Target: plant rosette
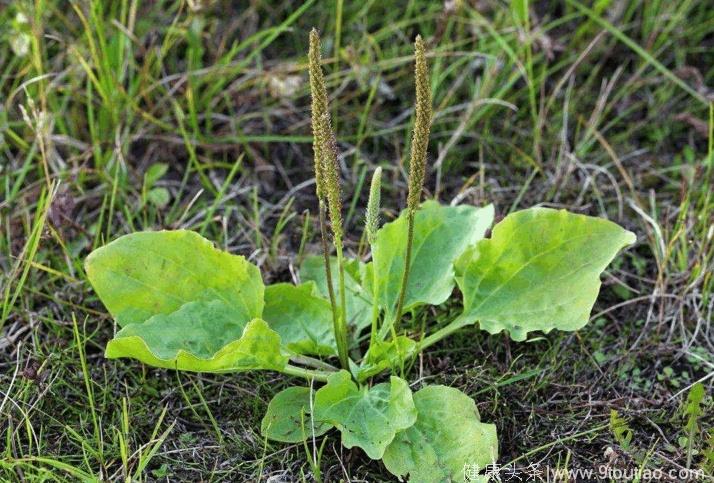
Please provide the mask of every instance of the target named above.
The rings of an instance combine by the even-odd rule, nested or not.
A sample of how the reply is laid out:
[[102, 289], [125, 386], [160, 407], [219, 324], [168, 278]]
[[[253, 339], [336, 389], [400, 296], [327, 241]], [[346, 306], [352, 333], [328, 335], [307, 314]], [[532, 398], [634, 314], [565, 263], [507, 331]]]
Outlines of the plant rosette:
[[[491, 238], [483, 238], [494, 218], [494, 207], [446, 206], [427, 200], [416, 213], [410, 281], [404, 303], [407, 312], [447, 302], [457, 284], [463, 296], [463, 313], [447, 325], [428, 328], [428, 332], [416, 340], [403, 335], [378, 337], [362, 358], [351, 362], [351, 372], [334, 369], [329, 362], [337, 353], [325, 271], [320, 269], [321, 257], [306, 258], [300, 270], [301, 285], [281, 283], [265, 287], [258, 268], [243, 257], [221, 251], [195, 232], [182, 230], [132, 233], [92, 252], [85, 264], [91, 284], [120, 328], [105, 350], [107, 358], [132, 358], [156, 367], [199, 372], [239, 372], [249, 370], [271, 370], [326, 383], [317, 390], [295, 386], [278, 393], [269, 404], [261, 429], [270, 440], [294, 443], [320, 436], [336, 427], [346, 448], [359, 447], [372, 459], [382, 459], [387, 469], [396, 475], [410, 475], [412, 481], [439, 481], [460, 476], [465, 464], [489, 464], [497, 459], [496, 426], [481, 422], [473, 400], [454, 388], [428, 385], [413, 393], [406, 381], [396, 375], [376, 384], [370, 383], [388, 371], [399, 375], [401, 367], [418, 353], [462, 327], [477, 324], [492, 335], [505, 330], [514, 340], [523, 341], [530, 331], [577, 330], [586, 324], [600, 287], [600, 275], [619, 250], [635, 241], [634, 235], [608, 220], [544, 208], [533, 208], [512, 213], [493, 227]], [[370, 263], [354, 259], [347, 260], [345, 294], [353, 354], [360, 349], [360, 335], [367, 330], [375, 304], [382, 319], [393, 312], [398, 295], [407, 225], [405, 213], [378, 230]]]
[[[621, 249], [635, 242], [635, 235], [608, 220], [538, 206], [512, 213], [494, 226], [494, 206], [446, 206], [430, 200], [420, 204], [431, 112], [424, 44], [416, 38], [416, 105], [407, 208], [395, 220], [378, 227], [380, 170], [374, 173], [365, 223], [372, 256], [368, 262], [344, 256], [336, 141], [331, 128], [319, 53], [319, 38], [314, 30], [309, 38], [316, 180], [323, 254], [306, 258], [299, 269], [301, 284], [281, 283], [264, 286], [259, 268], [242, 257], [222, 251], [195, 232], [185, 230], [142, 232], [125, 235], [92, 252], [85, 262], [88, 279], [120, 329], [106, 347], [107, 358], [132, 358], [155, 367], [196, 372], [233, 373], [251, 370], [270, 370], [301, 378], [307, 385], [290, 387], [276, 394], [269, 404], [260, 428], [266, 439], [288, 443], [313, 441], [335, 428], [346, 448], [358, 447], [374, 460], [381, 459], [391, 474], [415, 482], [462, 481], [464, 466], [484, 468], [498, 459], [498, 443], [495, 424], [482, 422], [474, 400], [455, 388], [429, 384], [414, 391], [403, 377], [409, 364], [422, 351], [460, 329], [476, 325], [491, 334], [506, 332], [515, 341], [524, 341], [530, 332], [573, 331], [586, 325], [600, 289], [600, 275]], [[403, 329], [403, 316], [449, 301], [457, 285], [463, 298], [461, 314], [446, 324], [429, 324], [417, 333]], [[335, 256], [329, 255], [326, 214], [330, 217]]]

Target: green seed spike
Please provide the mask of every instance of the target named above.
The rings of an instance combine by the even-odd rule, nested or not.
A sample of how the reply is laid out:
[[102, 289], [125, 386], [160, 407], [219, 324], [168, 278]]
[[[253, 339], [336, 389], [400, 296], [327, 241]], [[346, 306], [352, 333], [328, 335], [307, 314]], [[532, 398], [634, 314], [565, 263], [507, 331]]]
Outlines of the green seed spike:
[[409, 278], [413, 240], [415, 213], [419, 204], [424, 182], [426, 167], [426, 158], [432, 113], [430, 85], [425, 55], [425, 48], [421, 36], [417, 36], [415, 43], [415, 74], [416, 96], [416, 112], [412, 142], [407, 205], [408, 213], [408, 230], [404, 269], [398, 301], [394, 319], [391, 326], [386, 326], [386, 329], [391, 329], [394, 336], [402, 315], [405, 296]]
[[[336, 139], [331, 125], [325, 79], [321, 68], [320, 39], [317, 30], [313, 29], [310, 34], [309, 59], [309, 68], [312, 104], [312, 124], [314, 141], [316, 188], [320, 209], [320, 224], [327, 280], [333, 316], [333, 323], [339, 358], [343, 368], [349, 370], [344, 264], [342, 238], [343, 234], [341, 210], [342, 206], [339, 178], [338, 153]], [[329, 211], [334, 245], [336, 250], [339, 280], [339, 305], [333, 288], [325, 225], [325, 203]]]
[[421, 36], [417, 36], [415, 43], [415, 74], [416, 96], [416, 113], [412, 140], [407, 205], [410, 211], [416, 210], [420, 201], [426, 170], [426, 155], [428, 144], [432, 114], [430, 85], [425, 53], [425, 47]]
[[372, 177], [366, 215], [366, 225], [367, 237], [370, 244], [374, 244], [376, 238], [376, 234], [379, 227], [379, 218], [381, 189], [381, 177], [382, 169], [381, 167], [377, 167]]
[[310, 34], [309, 61], [309, 67], [312, 103], [312, 124], [314, 140], [316, 187], [318, 199], [327, 200], [332, 230], [335, 237], [339, 239], [342, 237], [342, 204], [339, 177], [338, 155], [337, 144], [331, 124], [326, 86], [321, 66], [320, 39], [317, 29], [313, 29]]
[[323, 73], [321, 67], [320, 40], [317, 30], [313, 28], [310, 33], [309, 50], [309, 72], [312, 106], [311, 104], [312, 115], [312, 120], [314, 160], [314, 166], [316, 182], [316, 192], [318, 199], [325, 200], [324, 174], [322, 170], [324, 153], [322, 151], [322, 146], [324, 146], [325, 132], [323, 124], [323, 119], [328, 113], [328, 101]]
[[330, 123], [329, 113], [323, 116], [323, 124], [326, 135], [325, 143], [320, 148], [323, 154], [322, 161], [322, 172], [324, 175], [324, 187], [327, 198], [331, 224], [333, 234], [336, 239], [341, 240], [343, 235], [342, 226], [342, 203], [340, 183], [338, 156], [338, 149], [336, 139]]

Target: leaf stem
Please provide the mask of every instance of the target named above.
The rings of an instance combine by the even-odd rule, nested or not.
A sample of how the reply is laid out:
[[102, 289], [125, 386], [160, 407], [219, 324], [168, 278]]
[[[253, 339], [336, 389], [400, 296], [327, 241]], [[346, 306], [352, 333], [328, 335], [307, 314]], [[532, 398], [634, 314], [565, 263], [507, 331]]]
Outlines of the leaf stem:
[[298, 354], [290, 355], [290, 359], [294, 362], [317, 369], [323, 369], [323, 370], [336, 372], [338, 369], [328, 363], [318, 359], [311, 357]]
[[323, 382], [327, 382], [328, 377], [333, 373], [331, 372], [321, 371], [310, 369], [300, 367], [287, 364], [281, 372], [290, 375], [298, 377], [303, 377], [308, 379], [312, 379]]
[[421, 352], [432, 345], [449, 336], [460, 329], [473, 323], [471, 319], [463, 314], [462, 314], [450, 323], [425, 338], [419, 343], [417, 353]]

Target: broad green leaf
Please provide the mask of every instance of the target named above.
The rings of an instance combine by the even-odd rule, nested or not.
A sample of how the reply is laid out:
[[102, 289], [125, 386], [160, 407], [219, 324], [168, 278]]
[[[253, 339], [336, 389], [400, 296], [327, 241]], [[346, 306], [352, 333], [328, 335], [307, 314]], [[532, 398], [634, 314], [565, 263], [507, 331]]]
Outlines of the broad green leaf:
[[300, 354], [311, 354], [327, 356], [337, 354], [334, 335], [331, 306], [329, 302], [318, 295], [316, 286], [314, 282], [309, 282], [298, 286], [282, 283], [268, 286], [265, 291], [265, 307], [263, 313], [263, 319], [279, 334], [284, 345], [289, 349]]
[[411, 426], [416, 421], [416, 412], [409, 387], [405, 381], [397, 377], [390, 377], [390, 383], [377, 384], [371, 388], [358, 388], [351, 378], [348, 372], [343, 370], [330, 376], [327, 384], [318, 390], [315, 396], [314, 415], [316, 420], [336, 426], [341, 432], [343, 445], [348, 449], [358, 445], [372, 460], [381, 458], [387, 445], [393, 440], [396, 433]]
[[376, 340], [371, 344], [362, 364], [356, 371], [356, 377], [361, 382], [380, 373], [389, 368], [399, 368], [401, 363], [409, 361], [415, 354], [417, 347], [417, 343], [413, 340], [405, 336], [397, 336], [397, 338], [386, 341]]
[[498, 450], [498, 444], [495, 425], [480, 422], [478, 411], [473, 400], [457, 389], [444, 386], [427, 386], [414, 394], [413, 398], [418, 414], [417, 420], [413, 426], [398, 433], [384, 453], [383, 460], [386, 468], [393, 474], [399, 477], [408, 475], [411, 483], [455, 482], [464, 480], [464, 468], [468, 465], [475, 465], [481, 469], [496, 461]]
[[[454, 276], [453, 263], [469, 246], [482, 239], [493, 220], [494, 210], [492, 205], [481, 208], [470, 206], [443, 206], [434, 201], [426, 201], [416, 213], [410, 274], [403, 309], [408, 310], [422, 304], [438, 305], [446, 301], [454, 289]], [[364, 278], [367, 291], [373, 293], [373, 270], [376, 270], [378, 301], [386, 311], [388, 321], [394, 314], [403, 275], [408, 233], [407, 215], [405, 210], [395, 221], [386, 224], [378, 231], [372, 254], [373, 262], [367, 265]]]
[[[360, 282], [360, 275], [363, 264], [357, 260], [346, 260], [345, 267], [346, 308], [348, 323], [358, 332], [371, 325], [371, 302], [372, 298], [369, 293], [365, 291]], [[324, 260], [323, 256], [312, 256], [305, 259], [300, 268], [300, 276], [302, 281], [314, 281], [317, 285], [319, 292], [324, 299], [329, 301]], [[337, 261], [335, 257], [330, 257], [334, 291], [338, 300], [339, 280], [338, 276]]]
[[142, 322], [157, 314], [170, 314], [186, 303], [201, 300], [220, 300], [232, 308], [236, 318], [245, 321], [260, 317], [262, 313], [264, 287], [259, 270], [244, 258], [216, 249], [211, 242], [192, 231], [176, 230], [177, 231], [138, 232], [124, 236], [92, 252], [86, 260], [86, 271], [90, 282], [109, 311], [121, 326]]
[[270, 369], [280, 371], [285, 367], [288, 357], [281, 352], [280, 336], [261, 319], [254, 319], [249, 322], [236, 317], [234, 308], [219, 300], [189, 302], [171, 314], [159, 314], [149, 318], [146, 322], [127, 325], [107, 345], [105, 356], [109, 358], [129, 357], [157, 367], [200, 372], [236, 372], [254, 369]]
[[546, 332], [555, 329], [570, 331], [580, 328], [586, 324], [600, 288], [600, 274], [622, 248], [634, 243], [636, 235], [607, 220], [545, 208], [532, 208], [511, 214], [494, 227], [492, 237], [481, 241], [457, 263], [458, 282], [464, 297], [464, 315], [460, 318], [463, 323], [479, 322], [482, 328], [492, 334], [507, 330], [514, 340], [524, 340], [529, 331], [540, 330]]
[[301, 442], [309, 438], [320, 436], [330, 430], [332, 425], [316, 421], [311, 417], [310, 388], [293, 386], [286, 389], [276, 394], [270, 402], [265, 415], [261, 423], [261, 434], [269, 439], [282, 442], [291, 443]]

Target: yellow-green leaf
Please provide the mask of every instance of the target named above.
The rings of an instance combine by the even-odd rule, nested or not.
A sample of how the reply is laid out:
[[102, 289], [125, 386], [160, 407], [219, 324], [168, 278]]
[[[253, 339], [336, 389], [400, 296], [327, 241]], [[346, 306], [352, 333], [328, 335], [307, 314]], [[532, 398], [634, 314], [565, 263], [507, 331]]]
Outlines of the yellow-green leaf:
[[478, 411], [473, 400], [457, 389], [444, 386], [427, 386], [414, 394], [413, 399], [418, 415], [414, 425], [398, 433], [384, 453], [383, 461], [387, 469], [399, 478], [408, 475], [411, 483], [424, 483], [464, 481], [464, 468], [484, 468], [497, 460], [498, 444], [495, 425], [480, 422]]
[[378, 339], [372, 342], [362, 364], [356, 371], [356, 377], [361, 382], [382, 372], [390, 368], [399, 369], [401, 363], [409, 361], [415, 355], [417, 347], [417, 343], [413, 340], [405, 336], [400, 335], [395, 339], [390, 339], [387, 341], [382, 341]]
[[371, 459], [381, 459], [385, 449], [392, 441], [397, 433], [413, 425], [416, 419], [416, 412], [409, 387], [406, 381], [394, 376], [390, 378], [390, 383], [377, 384], [371, 388], [366, 387], [360, 388], [353, 382], [348, 372], [343, 370], [330, 376], [327, 384], [318, 390], [315, 396], [314, 414], [317, 421], [328, 423], [337, 427], [341, 433], [343, 446], [349, 449], [355, 446], [360, 447]]
[[171, 314], [159, 314], [149, 318], [146, 322], [127, 325], [108, 343], [105, 354], [109, 358], [131, 357], [151, 366], [198, 372], [237, 372], [254, 369], [269, 369], [280, 371], [285, 367], [288, 357], [282, 353], [280, 336], [259, 318], [248, 322], [236, 317], [232, 307], [218, 300], [209, 302], [201, 301], [187, 303]]
[[570, 331], [580, 328], [586, 324], [600, 288], [600, 274], [622, 248], [635, 243], [635, 235], [609, 220], [544, 208], [532, 208], [511, 214], [495, 226], [491, 238], [482, 240], [457, 263], [457, 279], [464, 298], [464, 314], [460, 319], [459, 324], [478, 322], [482, 328], [492, 334], [506, 330], [514, 340], [524, 340], [529, 331], [540, 330], [546, 332], [555, 329]]
[[237, 319], [245, 321], [262, 316], [264, 287], [259, 270], [244, 258], [216, 249], [211, 242], [192, 231], [177, 230], [175, 231], [139, 232], [121, 237], [105, 246], [92, 252], [86, 260], [86, 271], [90, 281], [103, 303], [121, 326], [142, 322], [157, 314], [170, 314], [188, 302], [220, 300], [232, 308]]
[[332, 314], [330, 303], [319, 295], [314, 282], [309, 282], [298, 286], [283, 283], [267, 286], [265, 293], [265, 307], [263, 313], [263, 319], [279, 334], [284, 345], [289, 349], [297, 353], [329, 356], [337, 353], [333, 327]]
[[289, 443], [301, 442], [309, 438], [320, 436], [332, 428], [331, 424], [316, 421], [311, 415], [311, 389], [307, 387], [300, 387], [294, 386], [277, 393], [270, 402], [265, 415], [261, 423], [261, 434], [271, 440]]
[[[357, 260], [345, 260], [345, 270], [346, 308], [348, 324], [358, 332], [371, 324], [371, 295], [365, 291], [360, 281], [361, 271], [365, 265]], [[314, 281], [317, 285], [320, 294], [325, 300], [329, 300], [324, 260], [323, 256], [312, 256], [306, 258], [300, 268], [300, 276], [302, 281]], [[336, 257], [331, 257], [330, 261], [334, 288], [336, 297], [339, 302], [339, 275]]]
[[[454, 279], [453, 263], [465, 250], [483, 237], [493, 220], [494, 210], [492, 205], [481, 208], [466, 205], [458, 206], [443, 206], [434, 201], [426, 201], [416, 213], [415, 219], [412, 258], [410, 273], [403, 309], [408, 310], [423, 304], [437, 305], [446, 301], [453, 291]], [[408, 225], [405, 211], [395, 221], [386, 224], [378, 231], [372, 254], [373, 262], [367, 265], [364, 281], [368, 293], [374, 293], [372, 270], [376, 271], [378, 301], [385, 310], [388, 318], [393, 317], [400, 290], [403, 275], [407, 242]]]

